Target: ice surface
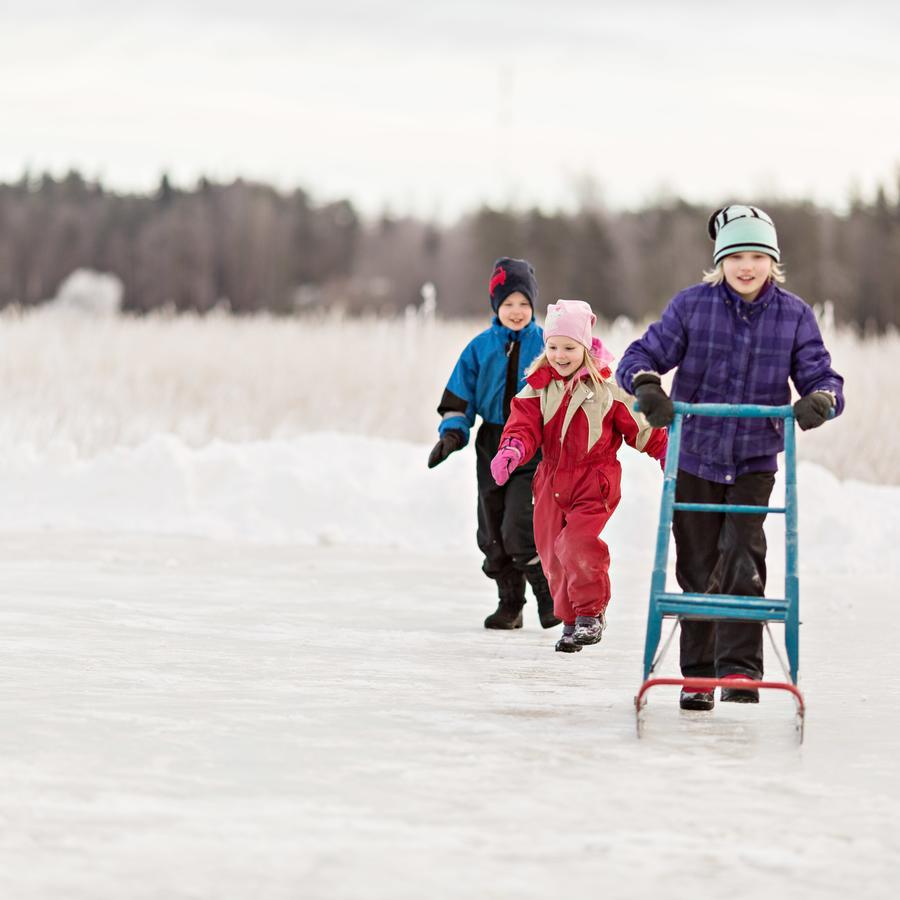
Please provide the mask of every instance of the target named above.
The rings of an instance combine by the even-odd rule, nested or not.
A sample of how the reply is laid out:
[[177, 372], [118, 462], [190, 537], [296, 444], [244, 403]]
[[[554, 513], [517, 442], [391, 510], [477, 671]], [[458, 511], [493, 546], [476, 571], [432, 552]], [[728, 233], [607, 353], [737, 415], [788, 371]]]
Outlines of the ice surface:
[[[897, 685], [896, 544], [900, 488], [842, 482], [812, 463], [801, 466], [801, 680], [808, 704], [807, 741], [797, 748], [789, 696], [767, 693], [758, 707], [719, 704], [712, 714], [678, 712], [673, 688], [651, 691], [646, 737], [635, 738], [632, 699], [640, 680], [643, 633], [661, 475], [654, 463], [624, 448], [624, 498], [606, 534], [613, 556], [613, 598], [603, 643], [575, 655], [553, 653], [555, 631], [541, 631], [530, 599], [522, 632], [487, 632], [480, 624], [495, 602], [474, 546], [474, 461], [470, 449], [426, 471], [427, 444], [313, 433], [296, 439], [189, 447], [171, 435], [85, 458], [9, 450], [0, 478], [0, 549], [3, 571], [0, 898], [106, 898], [484, 898], [892, 897], [900, 860], [900, 690]], [[784, 574], [780, 524], [770, 527], [770, 586]]]

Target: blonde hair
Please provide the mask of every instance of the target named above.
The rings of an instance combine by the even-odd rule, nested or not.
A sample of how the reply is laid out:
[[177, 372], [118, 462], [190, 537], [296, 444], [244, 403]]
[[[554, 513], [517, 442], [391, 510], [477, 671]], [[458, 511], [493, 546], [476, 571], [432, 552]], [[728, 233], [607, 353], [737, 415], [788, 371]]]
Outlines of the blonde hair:
[[[587, 373], [596, 390], [603, 384], [603, 379], [593, 358], [587, 348], [582, 345], [583, 351], [583, 358], [575, 374], [583, 367], [587, 369]], [[552, 366], [546, 352], [546, 348], [542, 352], [526, 370], [525, 373], [526, 377], [545, 366]], [[578, 379], [571, 377], [568, 379], [567, 390], [573, 391]]]
[[[702, 283], [717, 285], [722, 283], [725, 277], [724, 275], [723, 262], [721, 261], [712, 269], [703, 271]], [[780, 284], [785, 282], [786, 278], [783, 265], [770, 257], [772, 264], [769, 279]]]

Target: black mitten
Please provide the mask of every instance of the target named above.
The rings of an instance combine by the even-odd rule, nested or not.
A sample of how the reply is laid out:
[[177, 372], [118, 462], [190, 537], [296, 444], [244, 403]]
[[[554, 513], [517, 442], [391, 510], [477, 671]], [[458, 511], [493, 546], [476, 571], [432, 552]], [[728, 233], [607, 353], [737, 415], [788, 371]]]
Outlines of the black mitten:
[[441, 437], [432, 450], [429, 456], [428, 463], [428, 468], [433, 468], [445, 460], [451, 453], [460, 449], [464, 444], [464, 433], [457, 429], [448, 429]]
[[674, 421], [674, 407], [671, 400], [662, 388], [659, 379], [655, 376], [647, 374], [636, 376], [633, 383], [635, 397], [637, 401], [639, 410], [645, 415], [650, 425], [655, 428], [666, 427]]
[[833, 408], [833, 400], [826, 392], [816, 391], [796, 401], [793, 407], [795, 418], [802, 431], [821, 426], [827, 420], [829, 411]]

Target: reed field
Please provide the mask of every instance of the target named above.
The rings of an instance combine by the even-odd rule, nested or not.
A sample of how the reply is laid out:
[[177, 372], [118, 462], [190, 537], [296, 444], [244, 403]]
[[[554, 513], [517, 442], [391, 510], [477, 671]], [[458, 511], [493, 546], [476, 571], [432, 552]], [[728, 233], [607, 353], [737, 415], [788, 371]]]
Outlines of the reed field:
[[[338, 315], [298, 318], [181, 315], [101, 316], [56, 309], [52, 305], [25, 312], [8, 310], [0, 316], [0, 374], [4, 391], [0, 407], [0, 452], [54, 454], [63, 459], [83, 459], [118, 446], [134, 447], [160, 434], [172, 434], [193, 448], [216, 441], [237, 442], [285, 439], [313, 432], [348, 432], [425, 444], [433, 442], [438, 419], [435, 410], [452, 367], [462, 349], [490, 320], [445, 320], [414, 313], [392, 318], [351, 318]], [[840, 478], [900, 485], [900, 422], [880, 407], [899, 385], [900, 336], [895, 332], [872, 338], [826, 322], [822, 328], [835, 367], [845, 378], [846, 412], [832, 424], [799, 436], [799, 458], [820, 463]], [[599, 324], [595, 330], [617, 356], [645, 327], [623, 319]]]

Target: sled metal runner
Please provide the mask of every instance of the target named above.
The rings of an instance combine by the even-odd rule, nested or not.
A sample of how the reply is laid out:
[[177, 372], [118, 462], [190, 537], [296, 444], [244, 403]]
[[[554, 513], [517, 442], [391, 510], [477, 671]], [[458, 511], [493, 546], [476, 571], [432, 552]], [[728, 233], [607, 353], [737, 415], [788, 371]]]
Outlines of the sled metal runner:
[[[716, 687], [739, 689], [780, 690], [791, 694], [796, 702], [796, 724], [799, 740], [803, 739], [805, 703], [798, 685], [799, 641], [798, 518], [796, 472], [796, 439], [792, 406], [766, 406], [746, 404], [693, 404], [674, 402], [675, 419], [670, 426], [654, 566], [651, 585], [643, 667], [643, 681], [635, 698], [638, 737], [642, 734], [648, 690], [659, 685], [681, 686], [693, 690], [712, 690]], [[673, 515], [676, 510], [681, 511], [739, 514], [781, 514], [785, 516], [785, 585], [783, 598], [721, 594], [674, 593], [666, 591], [666, 572]], [[675, 503], [675, 490], [684, 415], [721, 417], [780, 418], [784, 420], [785, 460], [785, 497], [783, 506], [757, 506], [729, 504]], [[758, 621], [763, 623], [785, 673], [785, 681], [754, 681], [743, 679], [652, 677], [681, 621], [687, 619]], [[770, 622], [783, 623], [787, 665], [783, 660], [768, 626]], [[664, 618], [675, 618], [675, 625], [661, 652], [657, 655]]]

